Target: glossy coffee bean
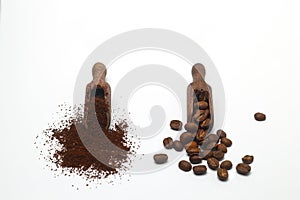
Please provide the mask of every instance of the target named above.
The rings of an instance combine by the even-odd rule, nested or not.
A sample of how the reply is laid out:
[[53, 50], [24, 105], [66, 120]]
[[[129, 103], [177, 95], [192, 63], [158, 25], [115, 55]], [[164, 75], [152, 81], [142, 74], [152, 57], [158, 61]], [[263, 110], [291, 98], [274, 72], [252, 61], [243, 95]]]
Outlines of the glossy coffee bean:
[[222, 138], [221, 141], [222, 145], [223, 144], [227, 147], [233, 146], [232, 145], [232, 141], [230, 139], [226, 138]]
[[218, 178], [222, 181], [226, 181], [228, 178], [229, 177], [228, 172], [227, 170], [222, 168], [218, 168], [217, 172]]
[[217, 134], [219, 137], [220, 138], [224, 138], [228, 135], [221, 129], [220, 128], [217, 132]]
[[216, 158], [212, 157], [207, 159], [207, 163], [210, 169], [215, 170], [219, 167], [219, 162]]
[[181, 121], [177, 120], [172, 120], [170, 123], [171, 130], [172, 129], [177, 131], [182, 129], [182, 125], [183, 125]]
[[253, 162], [254, 158], [254, 156], [250, 155], [245, 155], [242, 159], [243, 163], [247, 164], [251, 164]]
[[224, 158], [224, 152], [220, 151], [213, 151], [213, 157], [220, 161], [221, 160]]
[[257, 113], [256, 112], [254, 116], [255, 120], [260, 121], [265, 121], [266, 119], [266, 115], [262, 113], [258, 112]]
[[163, 140], [163, 144], [166, 149], [171, 149], [173, 146], [173, 139], [170, 137], [168, 137]]
[[236, 168], [237, 172], [242, 175], [246, 175], [250, 173], [251, 169], [251, 168], [248, 164], [242, 163], [241, 163], [237, 165]]
[[202, 160], [200, 156], [198, 155], [193, 155], [189, 157], [190, 162], [193, 164], [198, 164], [202, 162]]
[[220, 168], [227, 169], [225, 170], [230, 170], [232, 167], [232, 162], [228, 160], [226, 160], [222, 162], [220, 166]]
[[187, 161], [183, 160], [181, 161], [180, 161], [178, 165], [181, 170], [187, 172], [191, 170], [192, 169], [192, 165]]
[[204, 165], [198, 165], [193, 167], [193, 171], [195, 175], [201, 175], [206, 174], [207, 170], [206, 166]]

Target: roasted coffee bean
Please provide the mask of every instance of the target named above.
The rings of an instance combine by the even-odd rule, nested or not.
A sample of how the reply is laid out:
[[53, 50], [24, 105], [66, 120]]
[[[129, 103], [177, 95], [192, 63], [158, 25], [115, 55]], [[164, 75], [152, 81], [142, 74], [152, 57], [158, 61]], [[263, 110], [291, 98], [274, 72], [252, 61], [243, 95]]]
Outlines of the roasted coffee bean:
[[188, 122], [189, 123], [185, 124], [184, 128], [188, 131], [192, 133], [196, 132], [198, 129], [198, 125], [196, 123]]
[[200, 101], [196, 103], [195, 102], [194, 107], [195, 109], [204, 110], [208, 108], [208, 103], [204, 101]]
[[254, 158], [254, 156], [250, 155], [245, 155], [242, 159], [243, 163], [247, 164], [251, 164], [253, 162]]
[[199, 155], [203, 160], [207, 160], [207, 159], [212, 157], [213, 153], [211, 150], [204, 150], [202, 151], [201, 151]]
[[226, 160], [222, 162], [220, 166], [220, 168], [227, 169], [225, 170], [230, 170], [232, 167], [232, 162], [228, 160]]
[[198, 119], [195, 121], [199, 122], [202, 122], [208, 118], [209, 114], [209, 109], [206, 109], [204, 113], [200, 115]]
[[266, 120], [266, 115], [262, 113], [258, 112], [257, 113], [256, 112], [254, 116], [255, 120], [259, 121], [263, 121]]
[[226, 138], [222, 138], [221, 141], [221, 143], [225, 145], [226, 147], [230, 147], [232, 145], [232, 141], [230, 139]]
[[155, 154], [153, 157], [156, 164], [162, 164], [167, 162], [168, 158], [167, 154]]
[[200, 129], [197, 133], [195, 139], [196, 137], [196, 141], [199, 142], [203, 141], [206, 137], [207, 133], [208, 132], [202, 129]]
[[216, 158], [212, 157], [207, 159], [207, 163], [210, 169], [216, 170], [219, 166], [219, 162]]
[[217, 134], [219, 137], [220, 138], [224, 138], [228, 135], [222, 130], [220, 128], [217, 132]]
[[207, 170], [206, 166], [204, 165], [198, 165], [193, 167], [193, 171], [195, 175], [201, 175], [206, 174]]
[[189, 132], [185, 132], [181, 134], [180, 137], [180, 142], [184, 145], [185, 145], [194, 140], [195, 135]]
[[240, 174], [245, 175], [249, 174], [250, 170], [251, 172], [251, 168], [248, 164], [242, 163], [241, 163], [237, 165], [236, 168], [237, 172]]
[[221, 160], [224, 158], [224, 153], [221, 151], [213, 151], [213, 157], [220, 161]]
[[197, 142], [193, 141], [190, 142], [185, 145], [185, 148], [186, 150], [192, 148], [198, 148], [198, 146]]
[[166, 149], [171, 149], [173, 146], [173, 139], [170, 137], [168, 137], [163, 140], [163, 144]]
[[200, 125], [201, 128], [207, 129], [209, 126], [211, 122], [212, 121], [208, 118], [204, 120]]
[[186, 172], [190, 171], [192, 169], [192, 165], [187, 161], [183, 160], [181, 161], [180, 161], [178, 165], [180, 169]]
[[219, 141], [219, 136], [215, 134], [210, 134], [206, 136], [208, 137], [207, 138], [209, 142], [213, 142], [218, 143]]
[[197, 147], [195, 148], [190, 148], [186, 149], [186, 151], [189, 156], [194, 155], [199, 155], [200, 151], [201, 150]]
[[202, 162], [202, 160], [200, 156], [198, 155], [193, 155], [189, 157], [190, 162], [193, 164], [198, 164]]
[[222, 181], [226, 181], [227, 180], [229, 175], [228, 176], [228, 171], [227, 170], [222, 168], [218, 168], [217, 172], [218, 178]]
[[170, 123], [171, 130], [172, 129], [177, 131], [182, 129], [182, 125], [183, 125], [181, 121], [177, 120], [172, 120]]
[[219, 151], [223, 151], [221, 152], [227, 153], [227, 147], [223, 144], [222, 143], [217, 145], [217, 150]]
[[183, 150], [183, 146], [181, 142], [177, 140], [176, 139], [173, 143], [173, 147], [177, 152], [178, 150], [178, 152]]

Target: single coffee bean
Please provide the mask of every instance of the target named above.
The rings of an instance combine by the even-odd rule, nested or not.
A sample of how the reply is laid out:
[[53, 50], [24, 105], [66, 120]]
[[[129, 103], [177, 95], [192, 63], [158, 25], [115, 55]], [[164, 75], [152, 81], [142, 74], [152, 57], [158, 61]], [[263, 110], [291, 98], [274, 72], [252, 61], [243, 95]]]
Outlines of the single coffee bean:
[[247, 164], [251, 164], [253, 162], [254, 158], [254, 156], [250, 155], [245, 155], [242, 159], [243, 163]]
[[193, 134], [189, 132], [185, 132], [181, 134], [180, 137], [180, 142], [184, 145], [185, 145], [194, 140], [194, 134]]
[[259, 121], [263, 121], [266, 120], [266, 115], [262, 113], [258, 112], [257, 113], [256, 112], [254, 116], [255, 120]]
[[226, 138], [222, 138], [221, 141], [221, 143], [225, 145], [226, 147], [230, 147], [232, 145], [232, 141], [230, 139]]
[[185, 145], [185, 148], [186, 150], [190, 148], [198, 148], [198, 146], [197, 142], [193, 141], [190, 142]]
[[221, 151], [213, 151], [213, 157], [220, 161], [221, 160], [224, 158], [224, 153]]
[[181, 142], [177, 140], [176, 139], [173, 143], [173, 148], [177, 151], [179, 152], [183, 150], [183, 146]]
[[241, 163], [237, 165], [236, 168], [237, 172], [240, 174], [245, 175], [249, 174], [250, 170], [251, 172], [251, 168], [248, 164], [242, 163]]
[[226, 160], [222, 162], [220, 166], [220, 168], [227, 169], [225, 170], [230, 170], [232, 167], [232, 162], [228, 160]]
[[223, 144], [222, 143], [217, 145], [217, 150], [219, 151], [223, 151], [221, 152], [227, 153], [227, 147]]
[[190, 148], [186, 149], [186, 151], [189, 156], [194, 155], [199, 155], [200, 151], [201, 150], [197, 147], [195, 148]]
[[200, 125], [201, 128], [207, 129], [209, 126], [211, 122], [212, 121], [208, 118], [204, 120]]
[[188, 122], [189, 123], [185, 124], [184, 128], [188, 131], [192, 133], [196, 132], [198, 129], [198, 125], [196, 123]]
[[206, 138], [207, 133], [208, 132], [202, 129], [200, 129], [197, 133], [195, 137], [197, 142], [201, 142], [202, 141]]
[[219, 167], [219, 162], [216, 158], [212, 157], [207, 159], [207, 163], [210, 169], [215, 170]]
[[180, 161], [178, 165], [180, 169], [186, 172], [190, 171], [192, 169], [192, 165], [187, 161], [183, 160], [181, 161]]
[[201, 151], [199, 155], [203, 160], [207, 160], [207, 159], [212, 157], [213, 153], [211, 150], [204, 150], [202, 151]]
[[219, 137], [220, 138], [224, 138], [228, 135], [222, 130], [220, 128], [217, 132], [217, 134]]
[[171, 130], [172, 129], [177, 131], [182, 129], [182, 125], [183, 125], [181, 121], [177, 120], [172, 120], [170, 123]]
[[202, 162], [202, 160], [200, 156], [198, 155], [193, 155], [189, 157], [190, 162], [193, 164], [198, 164]]
[[218, 178], [222, 181], [226, 181], [227, 180], [229, 175], [228, 176], [228, 171], [227, 170], [222, 168], [218, 168], [217, 172]]
[[200, 115], [198, 119], [195, 121], [199, 122], [202, 122], [208, 118], [209, 114], [209, 109], [206, 109], [204, 113]]
[[206, 174], [207, 170], [206, 166], [204, 165], [198, 165], [193, 167], [193, 171], [195, 175], [201, 175]]
[[171, 149], [173, 146], [173, 139], [170, 137], [168, 137], [163, 140], [163, 144], [166, 149]]
[[207, 138], [209, 142], [213, 142], [218, 143], [219, 141], [219, 136], [215, 134], [210, 134], [206, 136], [208, 137]]
[[167, 154], [156, 154], [153, 156], [155, 163], [159, 164], [162, 164], [167, 162], [168, 158]]
[[200, 101], [196, 103], [195, 102], [194, 107], [196, 109], [203, 110], [208, 108], [208, 103], [204, 101]]

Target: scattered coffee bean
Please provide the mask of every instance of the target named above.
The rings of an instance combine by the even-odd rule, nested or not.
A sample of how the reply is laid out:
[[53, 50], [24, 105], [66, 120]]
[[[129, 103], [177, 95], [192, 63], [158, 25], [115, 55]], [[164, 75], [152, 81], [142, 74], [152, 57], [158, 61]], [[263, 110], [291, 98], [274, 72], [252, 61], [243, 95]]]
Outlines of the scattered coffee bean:
[[197, 147], [195, 148], [190, 148], [186, 149], [186, 151], [189, 156], [194, 155], [199, 155], [200, 151], [201, 150]]
[[193, 164], [198, 164], [202, 162], [202, 160], [200, 156], [198, 155], [193, 155], [189, 157], [190, 162]]
[[257, 113], [256, 112], [254, 116], [255, 120], [259, 121], [263, 121], [266, 120], [266, 115], [262, 113], [258, 112]]
[[173, 147], [177, 152], [178, 150], [178, 152], [183, 150], [183, 146], [181, 142], [177, 140], [176, 139], [173, 143]]
[[170, 137], [168, 137], [163, 140], [163, 144], [166, 149], [171, 149], [173, 146], [173, 139]]
[[197, 131], [198, 129], [198, 125], [195, 123], [190, 122], [186, 124], [185, 124], [184, 128], [188, 131], [193, 133]]
[[254, 156], [250, 155], [245, 155], [242, 159], [243, 163], [247, 164], [251, 164], [253, 162], [254, 158]]
[[206, 166], [204, 165], [198, 165], [193, 167], [193, 171], [195, 175], [201, 175], [206, 174], [207, 170]]
[[156, 154], [153, 156], [155, 163], [159, 164], [162, 164], [167, 162], [168, 158], [167, 154]]
[[190, 142], [185, 145], [185, 148], [186, 150], [192, 148], [198, 148], [198, 146], [197, 142], [193, 141]]
[[207, 133], [208, 132], [202, 129], [200, 129], [197, 133], [195, 137], [197, 142], [199, 142], [199, 143], [203, 141], [206, 137]]
[[216, 158], [212, 157], [207, 159], [207, 163], [210, 169], [216, 170], [219, 166], [219, 162]]
[[228, 171], [227, 170], [222, 168], [218, 168], [217, 172], [218, 178], [222, 181], [226, 181], [227, 180], [229, 175], [228, 176]]
[[220, 128], [217, 132], [217, 134], [219, 137], [220, 138], [224, 138], [228, 135], [222, 130]]
[[181, 161], [180, 161], [178, 165], [180, 169], [186, 172], [190, 171], [192, 169], [192, 165], [187, 161], [183, 160]]
[[181, 121], [177, 120], [172, 120], [170, 123], [171, 130], [172, 129], [177, 131], [182, 129], [182, 125], [183, 125]]
[[213, 151], [213, 157], [220, 161], [221, 160], [224, 158], [224, 152], [220, 151]]
[[230, 170], [232, 167], [232, 162], [228, 160], [226, 160], [222, 162], [220, 166], [220, 168], [227, 169], [225, 170]]
[[224, 152], [222, 153], [227, 153], [227, 147], [223, 144], [222, 143], [217, 145], [217, 150]]
[[227, 147], [233, 146], [232, 145], [232, 141], [230, 139], [226, 138], [222, 138], [221, 141], [222, 145], [223, 144]]
[[184, 145], [185, 145], [194, 140], [195, 135], [189, 132], [185, 132], [181, 134], [180, 137], [180, 142]]
[[249, 174], [250, 170], [251, 172], [251, 168], [248, 164], [242, 163], [241, 163], [237, 165], [236, 168], [237, 172], [240, 174], [245, 175]]
[[195, 109], [204, 110], [208, 108], [208, 103], [204, 101], [198, 101], [200, 102], [196, 102], [194, 105], [194, 107]]

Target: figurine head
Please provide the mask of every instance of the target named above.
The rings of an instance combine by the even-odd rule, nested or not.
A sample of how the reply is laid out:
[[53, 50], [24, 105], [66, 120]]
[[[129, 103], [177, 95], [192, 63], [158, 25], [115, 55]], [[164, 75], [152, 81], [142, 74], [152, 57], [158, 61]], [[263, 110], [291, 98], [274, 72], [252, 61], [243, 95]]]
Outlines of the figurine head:
[[205, 78], [206, 72], [205, 68], [202, 64], [198, 63], [196, 63], [192, 68], [192, 75], [194, 80], [198, 80], [202, 78], [203, 79]]
[[104, 64], [100, 63], [95, 63], [97, 64], [94, 64], [92, 71], [93, 79], [102, 79], [104, 80], [106, 76], [106, 71], [107, 73], [106, 66]]

